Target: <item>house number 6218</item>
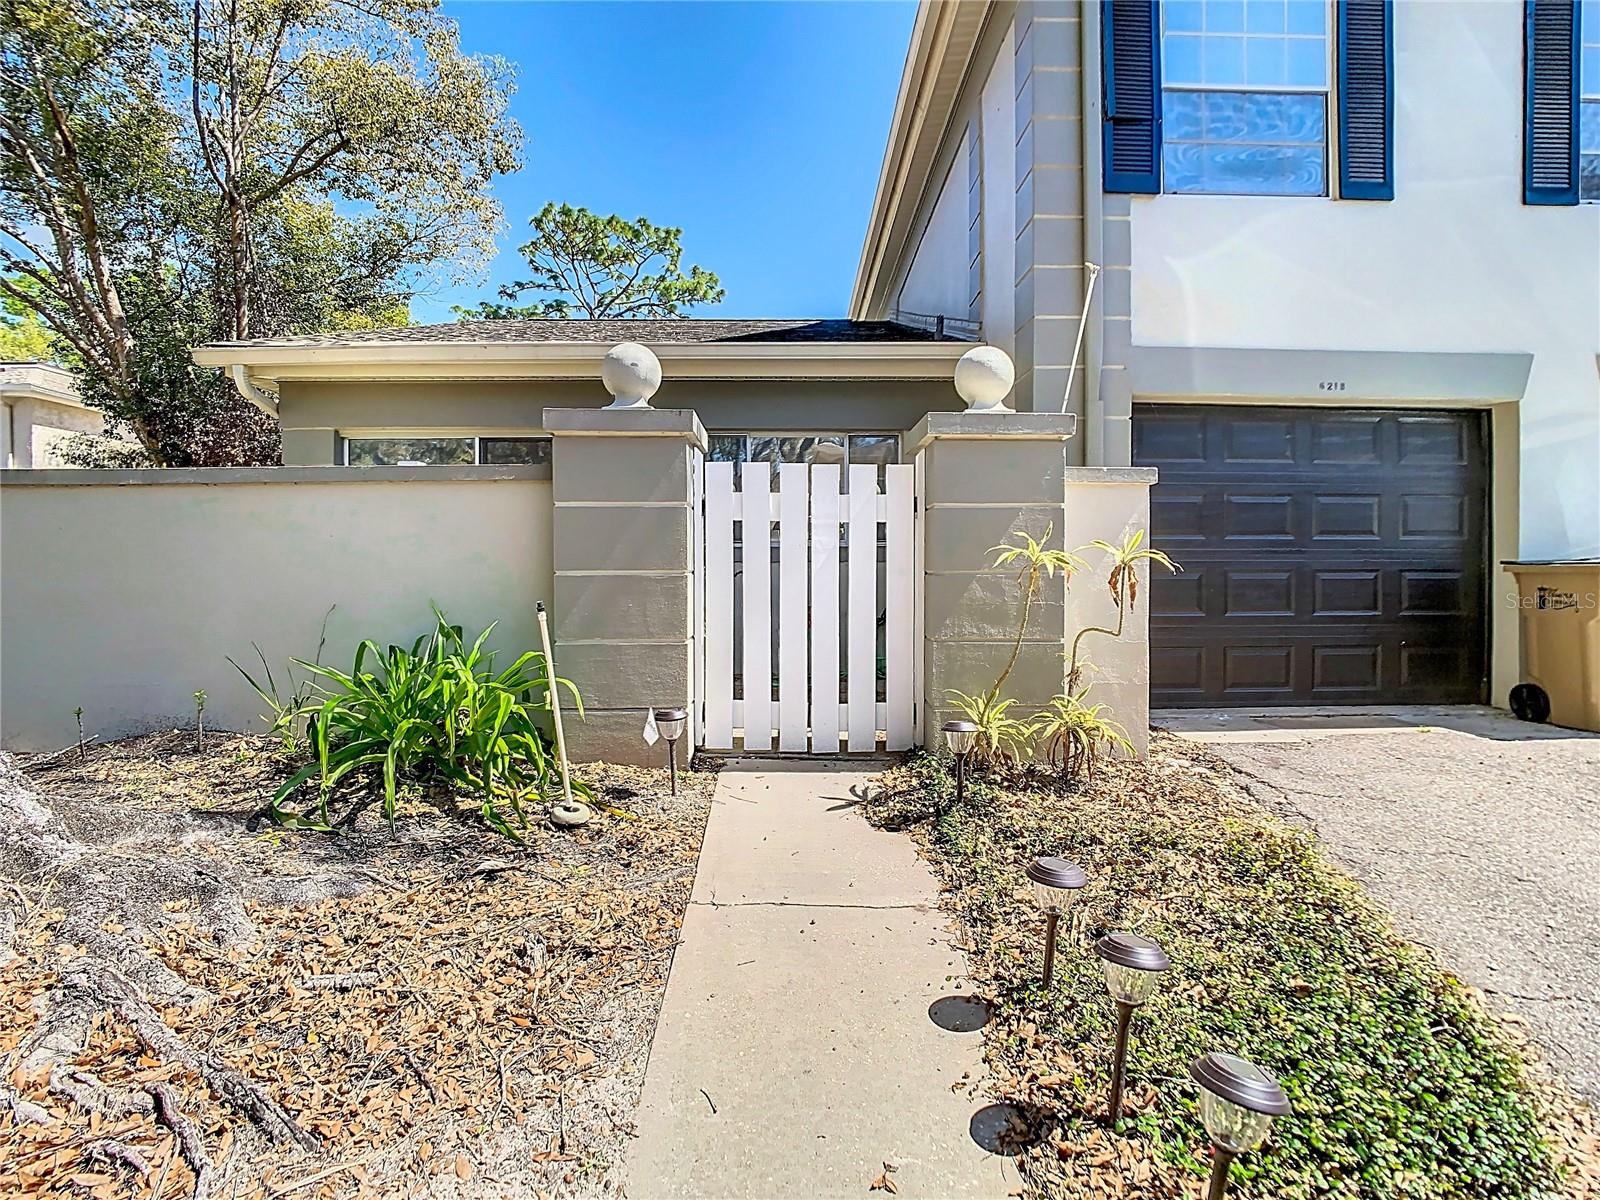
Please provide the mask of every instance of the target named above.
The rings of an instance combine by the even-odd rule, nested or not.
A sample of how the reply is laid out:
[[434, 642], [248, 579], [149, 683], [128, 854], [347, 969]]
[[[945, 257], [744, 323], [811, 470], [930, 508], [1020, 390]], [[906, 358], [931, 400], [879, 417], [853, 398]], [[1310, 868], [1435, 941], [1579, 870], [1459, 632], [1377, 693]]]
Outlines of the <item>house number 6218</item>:
[[1318, 384], [1318, 390], [1325, 392], [1341, 392], [1345, 391], [1347, 386], [1345, 381], [1320, 381]]

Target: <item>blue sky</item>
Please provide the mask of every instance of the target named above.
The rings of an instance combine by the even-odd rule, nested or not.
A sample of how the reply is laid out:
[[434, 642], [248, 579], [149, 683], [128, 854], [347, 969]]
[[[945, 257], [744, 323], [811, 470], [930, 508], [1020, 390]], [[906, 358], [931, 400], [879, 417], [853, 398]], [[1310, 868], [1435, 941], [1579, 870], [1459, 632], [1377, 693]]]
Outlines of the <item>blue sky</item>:
[[488, 282], [420, 298], [413, 304], [413, 321], [452, 320], [448, 306], [490, 296], [498, 283], [519, 277], [527, 218], [550, 199], [684, 228], [685, 259], [720, 274], [727, 301], [695, 310], [695, 316], [843, 316], [874, 191], [915, 9], [911, 2], [550, 3], [498, 0], [447, 0], [443, 11], [459, 22], [465, 51], [500, 54], [518, 65], [519, 86], [512, 108], [526, 135], [525, 169], [495, 186], [509, 224]]

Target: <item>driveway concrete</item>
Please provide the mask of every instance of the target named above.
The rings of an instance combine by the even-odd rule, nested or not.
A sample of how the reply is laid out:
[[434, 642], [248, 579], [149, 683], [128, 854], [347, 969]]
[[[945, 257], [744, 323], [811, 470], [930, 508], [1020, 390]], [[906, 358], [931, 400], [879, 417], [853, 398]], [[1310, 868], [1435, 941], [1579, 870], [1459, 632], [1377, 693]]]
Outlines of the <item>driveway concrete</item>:
[[630, 1200], [861, 1197], [884, 1172], [904, 1197], [1004, 1197], [1018, 1182], [1008, 1160], [981, 1149], [968, 1127], [985, 1100], [970, 1089], [981, 1079], [981, 1021], [934, 1022], [940, 999], [961, 994], [965, 963], [937, 906], [937, 884], [904, 836], [874, 831], [852, 811], [873, 771], [800, 761], [730, 760], [719, 780], [696, 879], [649, 1061], [625, 1187]]
[[1334, 854], [1391, 909], [1406, 936], [1433, 948], [1443, 963], [1528, 1027], [1558, 1070], [1584, 1095], [1600, 1101], [1600, 736], [1522, 723], [1493, 708], [1466, 706], [1314, 710], [1296, 709], [1156, 713], [1152, 723], [1206, 744], [1236, 768], [1252, 794], [1290, 818], [1313, 826]]

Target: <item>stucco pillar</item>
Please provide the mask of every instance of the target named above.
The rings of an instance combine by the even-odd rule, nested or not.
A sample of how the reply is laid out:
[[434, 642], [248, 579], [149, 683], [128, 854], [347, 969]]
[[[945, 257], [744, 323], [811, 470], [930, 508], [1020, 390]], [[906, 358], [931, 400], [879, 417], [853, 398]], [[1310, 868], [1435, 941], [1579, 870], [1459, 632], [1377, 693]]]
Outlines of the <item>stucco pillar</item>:
[[[1049, 531], [1048, 546], [1060, 549], [1065, 535], [1064, 485], [1067, 445], [1077, 422], [1069, 413], [930, 413], [907, 435], [906, 450], [917, 464], [922, 512], [922, 695], [923, 745], [940, 745], [940, 724], [959, 715], [950, 704], [949, 691], [982, 692], [990, 689], [1012, 652], [1023, 606], [1016, 569], [993, 568], [993, 548], [1022, 531], [1038, 539]], [[1017, 700], [1016, 715], [1032, 714], [1060, 690], [1065, 632], [1064, 591], [1060, 578], [1046, 581], [1035, 602], [1018, 660], [1001, 693]]]
[[[906, 447], [917, 463], [923, 516], [922, 713], [924, 746], [938, 746], [942, 722], [959, 716], [950, 703], [949, 691], [982, 692], [991, 687], [1012, 653], [1023, 605], [1017, 567], [994, 568], [994, 548], [1023, 531], [1054, 549], [1078, 550], [1097, 538], [1118, 545], [1130, 531], [1148, 528], [1148, 493], [1157, 473], [1152, 469], [1105, 469], [1070, 466], [1068, 445], [1077, 424], [1072, 413], [931, 413], [909, 433]], [[1028, 718], [1063, 689], [1066, 653], [1077, 631], [1087, 625], [1115, 627], [1103, 553], [1084, 550], [1089, 566], [1068, 584], [1059, 576], [1045, 581], [1034, 603], [1017, 662], [1000, 693], [1017, 701], [1012, 715]], [[1118, 640], [1092, 635], [1083, 646], [1088, 666], [1080, 683], [1090, 685], [1089, 703], [1106, 702], [1142, 754], [1148, 740], [1148, 571], [1140, 568], [1139, 600]]]
[[695, 495], [707, 442], [704, 429], [693, 410], [639, 409], [545, 409], [543, 426], [552, 436], [554, 599], [552, 617], [558, 671], [579, 686], [587, 717], [564, 722], [570, 755], [578, 761], [665, 762], [662, 746], [648, 747], [641, 736], [647, 708], [694, 705]]
[[[1016, 270], [1015, 337], [1016, 388], [1011, 404], [1020, 411], [1048, 413], [1067, 411], [1085, 419], [1083, 363], [1068, 381], [1085, 287], [1084, 188], [1079, 4], [1050, 0], [1018, 4], [1016, 20], [1015, 80], [1015, 174]], [[1085, 462], [1082, 437], [1067, 444], [1068, 462]]]

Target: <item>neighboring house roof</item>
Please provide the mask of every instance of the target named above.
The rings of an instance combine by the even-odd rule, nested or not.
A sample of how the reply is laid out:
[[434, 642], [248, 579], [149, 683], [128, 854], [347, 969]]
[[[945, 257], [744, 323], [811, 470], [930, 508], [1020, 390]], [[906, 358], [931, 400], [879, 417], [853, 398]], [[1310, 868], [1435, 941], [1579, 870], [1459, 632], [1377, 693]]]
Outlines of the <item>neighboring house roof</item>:
[[0, 398], [9, 401], [17, 399], [42, 400], [68, 407], [90, 411], [90, 407], [80, 398], [73, 375], [64, 368], [52, 363], [36, 361], [0, 362]]
[[[597, 378], [605, 350], [623, 340], [645, 343], [658, 355], [668, 378], [870, 378], [949, 379], [969, 342], [888, 321], [818, 320], [734, 320], [681, 318], [654, 320], [531, 320], [479, 321], [211, 344], [193, 350], [197, 365], [227, 368], [237, 381], [271, 390], [285, 380]], [[271, 411], [271, 397], [255, 400]]]
[[582, 319], [484, 320], [344, 332], [301, 337], [287, 337], [214, 345], [307, 346], [437, 343], [565, 343], [613, 345], [623, 341], [666, 344], [823, 342], [828, 343], [939, 341], [931, 332], [890, 321], [858, 321], [839, 319], [780, 320], [673, 318], [669, 319]]
[[848, 311], [853, 318], [874, 318], [884, 315], [892, 298], [888, 294], [938, 154], [950, 124], [980, 36], [993, 4], [988, 0], [921, 0], [907, 55], [882, 168]]

